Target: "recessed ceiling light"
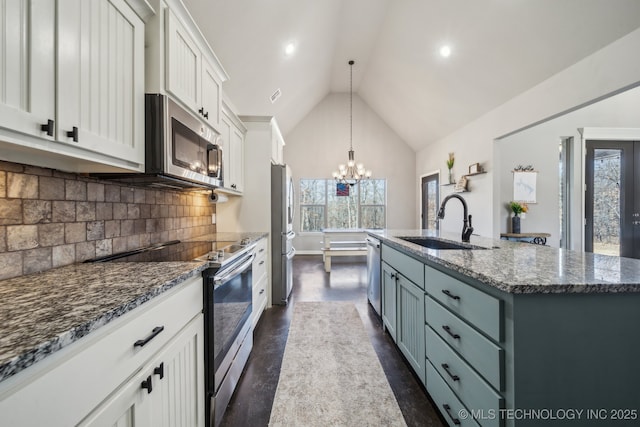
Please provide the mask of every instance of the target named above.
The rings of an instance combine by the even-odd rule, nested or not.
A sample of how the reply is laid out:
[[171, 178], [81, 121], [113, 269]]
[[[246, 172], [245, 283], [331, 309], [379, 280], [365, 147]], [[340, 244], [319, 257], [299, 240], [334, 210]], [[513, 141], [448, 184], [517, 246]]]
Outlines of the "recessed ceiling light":
[[451, 54], [451, 50], [450, 46], [446, 45], [445, 45], [440, 48], [440, 54], [441, 56], [446, 58], [450, 56]]
[[291, 56], [295, 51], [295, 44], [293, 43], [288, 43], [285, 48], [285, 53], [287, 56]]

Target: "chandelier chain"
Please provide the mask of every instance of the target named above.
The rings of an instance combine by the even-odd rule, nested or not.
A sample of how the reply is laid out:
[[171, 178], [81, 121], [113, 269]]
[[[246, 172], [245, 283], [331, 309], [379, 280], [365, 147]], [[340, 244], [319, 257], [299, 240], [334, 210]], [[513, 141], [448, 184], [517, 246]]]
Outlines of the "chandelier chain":
[[353, 66], [355, 61], [351, 60], [347, 63], [350, 65], [350, 78], [349, 85], [350, 93], [349, 116], [350, 120], [349, 124], [350, 136], [350, 148], [348, 154], [348, 162], [346, 164], [341, 164], [338, 166], [338, 170], [333, 172], [333, 176], [336, 181], [340, 183], [348, 184], [352, 186], [364, 179], [369, 179], [372, 174], [370, 170], [365, 170], [363, 163], [356, 163], [355, 158], [355, 154], [353, 150]]
[[353, 61], [350, 61], [350, 116], [350, 149], [353, 150], [352, 142], [353, 138], [353, 81], [352, 83], [353, 77]]

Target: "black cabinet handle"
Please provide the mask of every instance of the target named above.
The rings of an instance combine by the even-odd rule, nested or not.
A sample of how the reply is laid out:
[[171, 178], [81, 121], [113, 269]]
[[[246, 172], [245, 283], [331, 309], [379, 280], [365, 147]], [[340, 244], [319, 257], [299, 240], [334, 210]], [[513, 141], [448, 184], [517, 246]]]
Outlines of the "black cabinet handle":
[[164, 326], [160, 326], [154, 328], [149, 336], [144, 339], [140, 340], [138, 340], [134, 343], [134, 347], [142, 347], [145, 345], [154, 338], [161, 332], [164, 330]]
[[450, 291], [446, 290], [442, 290], [442, 294], [443, 293], [449, 297], [455, 300], [460, 300], [460, 297], [456, 295], [451, 294]]
[[265, 291], [265, 289], [261, 289], [259, 293], [261, 296]]
[[153, 375], [159, 375], [160, 379], [163, 379], [164, 375], [164, 364], [162, 361], [159, 366], [155, 368], [154, 369], [153, 373], [155, 374]]
[[236, 184], [231, 184], [231, 188], [236, 189]]
[[142, 389], [147, 389], [147, 393], [150, 394], [152, 391], [152, 377], [150, 376], [148, 376], [146, 380], [142, 381], [141, 386]]
[[203, 114], [203, 115], [205, 119], [208, 119], [209, 117], [208, 111]]
[[259, 253], [264, 252], [265, 249], [263, 248], [262, 247], [259, 251]]
[[263, 265], [264, 264], [264, 260], [260, 261], [259, 265]]
[[391, 273], [390, 276], [391, 279], [395, 279], [396, 278], [396, 274], [395, 273]]
[[198, 110], [199, 114], [204, 115], [204, 108], [202, 107]]
[[442, 328], [443, 329], [452, 337], [455, 339], [460, 339], [460, 337], [459, 335], [452, 332], [449, 326], [445, 325], [443, 325]]
[[54, 121], [50, 119], [48, 119], [46, 124], [41, 124], [41, 131], [46, 132], [47, 135], [49, 136], [53, 136], [54, 134]]
[[78, 142], [78, 128], [74, 126], [72, 131], [67, 131], [66, 134], [68, 138], [72, 138], [74, 142]]
[[452, 374], [449, 368], [448, 364], [441, 364], [442, 367], [451, 378], [454, 381], [459, 381], [459, 376]]
[[454, 417], [451, 413], [451, 408], [448, 404], [444, 404], [442, 405], [447, 414], [454, 424], [455, 425], [460, 425], [461, 423], [459, 419]]

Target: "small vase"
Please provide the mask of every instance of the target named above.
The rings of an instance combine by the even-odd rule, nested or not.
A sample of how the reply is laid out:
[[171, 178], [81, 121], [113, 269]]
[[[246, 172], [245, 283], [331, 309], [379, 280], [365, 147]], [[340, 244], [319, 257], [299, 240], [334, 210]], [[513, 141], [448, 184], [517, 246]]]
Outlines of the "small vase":
[[516, 234], [520, 234], [521, 232], [521, 226], [520, 217], [517, 215], [516, 215], [512, 217], [512, 233]]
[[448, 176], [449, 184], [455, 184], [455, 181], [453, 177], [452, 169], [449, 169], [448, 171], [449, 175]]

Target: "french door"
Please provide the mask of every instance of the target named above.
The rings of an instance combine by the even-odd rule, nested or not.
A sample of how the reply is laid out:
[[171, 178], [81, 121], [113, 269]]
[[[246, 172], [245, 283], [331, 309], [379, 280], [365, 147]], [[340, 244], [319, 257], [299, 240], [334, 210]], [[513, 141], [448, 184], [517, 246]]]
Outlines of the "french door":
[[640, 258], [640, 141], [605, 141], [587, 140], [586, 145], [586, 154], [585, 177], [586, 185], [585, 204], [585, 251], [617, 256]]
[[421, 178], [422, 195], [421, 218], [421, 229], [438, 229], [438, 222], [436, 219], [439, 201], [439, 173], [435, 173]]

